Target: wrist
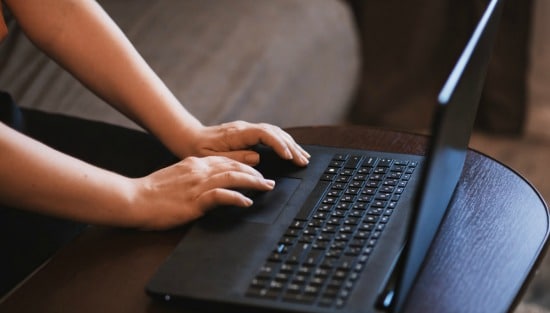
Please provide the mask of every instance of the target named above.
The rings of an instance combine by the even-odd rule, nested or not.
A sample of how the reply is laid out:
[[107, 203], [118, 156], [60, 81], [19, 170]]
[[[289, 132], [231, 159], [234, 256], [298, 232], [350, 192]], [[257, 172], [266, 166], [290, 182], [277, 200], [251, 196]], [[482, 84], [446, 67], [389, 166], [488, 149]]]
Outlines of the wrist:
[[153, 205], [150, 202], [150, 197], [148, 196], [150, 188], [147, 184], [147, 180], [144, 178], [128, 178], [126, 188], [127, 201], [126, 203], [127, 207], [126, 212], [128, 212], [128, 220], [131, 224], [131, 227], [140, 228], [146, 228], [147, 223], [152, 219], [150, 207]]
[[133, 223], [133, 227], [144, 230], [159, 230], [169, 228], [172, 226], [170, 213], [163, 211], [168, 202], [167, 195], [160, 191], [157, 184], [151, 179], [151, 175], [149, 175], [144, 177], [131, 179], [130, 183], [132, 187], [131, 196], [130, 207], [129, 211], [132, 215], [131, 219]]
[[135, 179], [113, 173], [102, 179], [103, 185], [88, 202], [94, 205], [88, 208], [90, 212], [95, 211], [95, 213], [89, 213], [89, 218], [83, 218], [93, 224], [100, 224], [118, 227], [129, 227], [131, 228], [140, 227], [143, 223], [144, 218], [137, 205], [139, 203], [137, 199], [138, 189], [134, 181]]
[[197, 123], [193, 123], [193, 125], [187, 125], [179, 130], [174, 132], [168, 139], [165, 143], [170, 150], [178, 157], [181, 159], [191, 156], [197, 156], [199, 152], [198, 148], [199, 146], [200, 139], [206, 127], [197, 121]]

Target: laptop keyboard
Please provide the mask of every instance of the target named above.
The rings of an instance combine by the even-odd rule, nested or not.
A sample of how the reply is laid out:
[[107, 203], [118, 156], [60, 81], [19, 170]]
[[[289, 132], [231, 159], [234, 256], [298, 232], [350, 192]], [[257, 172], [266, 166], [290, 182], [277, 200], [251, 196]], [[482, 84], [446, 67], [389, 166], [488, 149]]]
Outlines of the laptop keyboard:
[[247, 296], [286, 302], [294, 302], [329, 307], [342, 308], [346, 302], [380, 237], [413, 173], [417, 166], [417, 162], [365, 156], [337, 154], [332, 159], [318, 183], [304, 205], [248, 287]]

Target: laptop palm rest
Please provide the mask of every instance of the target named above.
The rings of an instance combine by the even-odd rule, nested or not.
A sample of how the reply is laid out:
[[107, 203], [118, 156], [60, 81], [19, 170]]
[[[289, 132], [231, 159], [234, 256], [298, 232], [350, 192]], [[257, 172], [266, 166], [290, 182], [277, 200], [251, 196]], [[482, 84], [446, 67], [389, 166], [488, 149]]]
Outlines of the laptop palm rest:
[[[295, 215], [294, 210], [288, 210], [288, 206], [296, 191], [301, 186], [302, 180], [297, 178], [281, 177], [276, 180], [276, 187], [273, 191], [259, 194], [254, 197], [254, 205], [248, 208], [228, 207], [218, 207], [196, 222], [194, 227], [186, 234], [186, 240], [182, 240], [173, 253], [159, 270], [159, 274], [150, 281], [147, 290], [151, 295], [168, 299], [172, 296], [182, 297], [188, 301], [201, 299], [213, 291], [217, 296], [208, 300], [227, 302], [242, 296], [254, 274], [273, 248], [271, 243], [275, 243], [286, 226], [283, 222], [288, 219], [288, 214]], [[173, 293], [167, 294], [162, 292], [167, 285]], [[243, 251], [247, 251], [248, 257], [243, 259]]]
[[251, 207], [245, 208], [233, 206], [225, 206], [217, 208], [210, 212], [208, 218], [222, 219], [217, 223], [219, 227], [219, 222], [226, 222], [231, 225], [235, 225], [235, 220], [244, 220], [250, 222], [265, 224], [273, 224], [290, 198], [294, 193], [300, 184], [300, 179], [285, 177], [276, 178], [276, 186], [273, 191], [267, 192], [253, 193], [249, 194], [254, 203]]

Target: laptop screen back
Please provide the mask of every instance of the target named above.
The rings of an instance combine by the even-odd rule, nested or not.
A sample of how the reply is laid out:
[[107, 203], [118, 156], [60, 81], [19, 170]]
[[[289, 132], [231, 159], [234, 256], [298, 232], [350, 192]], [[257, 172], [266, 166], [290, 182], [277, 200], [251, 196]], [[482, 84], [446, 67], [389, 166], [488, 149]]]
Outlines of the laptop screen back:
[[393, 311], [398, 312], [402, 310], [404, 303], [425, 258], [453, 195], [453, 193], [461, 175], [466, 157], [467, 148], [473, 126], [494, 41], [496, 36], [502, 4], [500, 0], [491, 0], [488, 5], [467, 45], [441, 91], [438, 98], [438, 104], [433, 121], [433, 131], [428, 156], [427, 165], [424, 169], [420, 190], [412, 217], [408, 238], [403, 257], [401, 267], [397, 269], [398, 273], [395, 296], [393, 300]]

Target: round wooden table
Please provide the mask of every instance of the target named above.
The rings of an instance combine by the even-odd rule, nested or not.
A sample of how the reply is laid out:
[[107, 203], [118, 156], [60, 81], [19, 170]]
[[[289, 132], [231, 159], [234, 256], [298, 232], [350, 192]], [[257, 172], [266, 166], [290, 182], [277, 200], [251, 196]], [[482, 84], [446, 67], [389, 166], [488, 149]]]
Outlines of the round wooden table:
[[[519, 175], [509, 168], [477, 152], [469, 151], [465, 168], [451, 205], [409, 298], [406, 312], [505, 312], [511, 310], [517, 302], [546, 248], [549, 228], [549, 217], [547, 207], [535, 189]], [[186, 227], [164, 232], [147, 232], [90, 226], [79, 237], [61, 250], [47, 263], [0, 303], [0, 312], [176, 312], [182, 312], [153, 301], [144, 293], [144, 287], [157, 268], [175, 247], [186, 231]], [[337, 127], [306, 127], [287, 129], [299, 143], [315, 144], [406, 153], [423, 154], [427, 143], [426, 136], [358, 126], [341, 126]], [[190, 308], [187, 312], [208, 312], [208, 308]]]

